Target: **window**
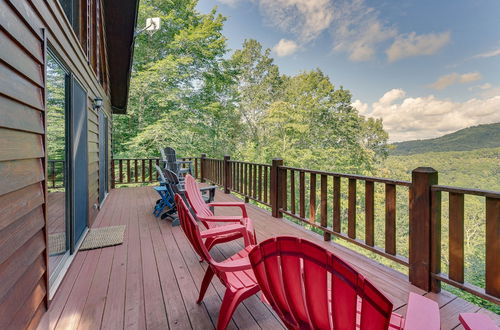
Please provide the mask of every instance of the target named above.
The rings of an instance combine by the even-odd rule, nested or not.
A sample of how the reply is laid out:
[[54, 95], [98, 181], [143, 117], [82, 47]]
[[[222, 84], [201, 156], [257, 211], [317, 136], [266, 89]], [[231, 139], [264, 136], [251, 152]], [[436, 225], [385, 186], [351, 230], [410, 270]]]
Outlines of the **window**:
[[80, 29], [80, 0], [59, 0], [60, 3], [62, 7], [76, 34], [79, 35]]

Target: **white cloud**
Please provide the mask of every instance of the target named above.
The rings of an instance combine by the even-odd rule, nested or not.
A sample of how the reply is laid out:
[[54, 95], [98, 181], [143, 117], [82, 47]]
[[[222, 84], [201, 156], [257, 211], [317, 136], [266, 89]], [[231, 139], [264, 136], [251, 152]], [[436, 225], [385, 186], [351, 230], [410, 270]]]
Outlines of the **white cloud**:
[[[345, 52], [351, 61], [366, 61], [374, 58], [382, 43], [396, 38], [391, 47], [386, 51], [390, 62], [404, 57], [433, 54], [450, 41], [450, 33], [430, 34], [418, 35], [414, 32], [402, 35], [397, 28], [380, 19], [378, 11], [367, 5], [366, 0], [246, 0], [257, 4], [267, 24], [280, 30], [285, 33], [294, 35], [297, 43], [301, 48], [318, 38], [322, 33], [327, 32], [331, 34], [333, 43], [333, 50], [337, 52]], [[233, 5], [243, 0], [217, 0], [223, 3]]]
[[298, 44], [294, 41], [292, 40], [282, 39], [271, 49], [280, 57], [288, 56], [296, 52], [299, 48]]
[[403, 58], [425, 55], [431, 55], [437, 52], [450, 42], [451, 36], [451, 32], [445, 32], [437, 34], [434, 33], [418, 35], [414, 32], [404, 35], [399, 35], [391, 46], [386, 51], [389, 62], [393, 62]]
[[428, 86], [437, 90], [442, 90], [454, 84], [461, 83], [467, 83], [475, 81], [482, 79], [482, 75], [478, 72], [467, 73], [463, 74], [453, 73], [443, 76], [439, 77], [438, 80]]
[[370, 7], [366, 6], [364, 0], [338, 2], [335, 12], [335, 18], [333, 26], [334, 51], [343, 51], [348, 53], [350, 61], [364, 61], [372, 59], [375, 54], [377, 45], [382, 42], [396, 36], [397, 32], [394, 28], [385, 26], [380, 20], [377, 11]]
[[482, 124], [500, 122], [500, 93], [494, 96], [482, 98], [472, 98], [462, 103], [438, 98], [432, 95], [421, 97], [408, 97], [404, 98], [405, 92], [399, 89], [394, 89], [384, 94], [379, 100], [370, 105], [357, 100], [351, 104], [358, 109], [360, 113], [369, 116], [383, 119], [384, 127], [389, 133], [391, 142], [418, 139], [431, 138], [447, 134], [466, 127]]
[[478, 54], [472, 57], [475, 58], [485, 58], [492, 57], [500, 55], [500, 48], [498, 49], [487, 52]]
[[328, 0], [259, 0], [259, 4], [261, 11], [266, 18], [268, 24], [277, 27], [285, 32], [290, 32], [298, 36], [299, 40], [304, 43], [309, 42], [317, 38], [323, 31], [329, 27], [333, 20], [333, 13], [334, 11], [332, 3]]

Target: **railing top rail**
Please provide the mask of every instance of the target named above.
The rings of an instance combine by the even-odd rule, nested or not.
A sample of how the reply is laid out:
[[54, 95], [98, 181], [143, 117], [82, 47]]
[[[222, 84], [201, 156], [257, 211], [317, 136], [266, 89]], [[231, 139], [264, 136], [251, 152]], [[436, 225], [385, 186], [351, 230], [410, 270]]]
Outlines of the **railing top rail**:
[[271, 165], [270, 164], [258, 163], [250, 162], [235, 160], [230, 160], [228, 161], [232, 163], [247, 164], [261, 166], [267, 167], [271, 167]]
[[223, 159], [213, 158], [212, 158], [204, 157], [206, 158], [202, 158], [206, 160], [221, 161], [222, 163]]
[[430, 188], [434, 191], [448, 192], [461, 194], [474, 195], [493, 198], [499, 198], [500, 200], [500, 192], [498, 191], [492, 191], [470, 188], [462, 188], [450, 186], [440, 185], [434, 185]]
[[123, 160], [158, 160], [161, 158], [157, 157], [151, 157], [147, 158], [114, 158], [112, 159], [116, 161]]
[[399, 180], [384, 178], [366, 176], [353, 174], [347, 174], [334, 172], [315, 170], [306, 169], [293, 167], [283, 166], [279, 166], [280, 169], [291, 170], [296, 171], [316, 174], [321, 175], [325, 175], [341, 177], [352, 179], [375, 182], [391, 184], [403, 186], [412, 186], [410, 181]]

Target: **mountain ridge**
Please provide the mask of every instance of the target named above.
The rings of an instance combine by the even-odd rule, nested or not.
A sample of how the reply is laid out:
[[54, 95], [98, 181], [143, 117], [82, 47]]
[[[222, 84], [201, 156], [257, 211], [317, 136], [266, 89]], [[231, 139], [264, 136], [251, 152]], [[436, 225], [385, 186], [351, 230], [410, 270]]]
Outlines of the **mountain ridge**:
[[446, 135], [436, 138], [399, 142], [391, 144], [392, 148], [389, 152], [390, 155], [410, 155], [431, 152], [466, 151], [479, 149], [500, 147], [500, 122], [497, 123], [480, 125], [468, 127]]

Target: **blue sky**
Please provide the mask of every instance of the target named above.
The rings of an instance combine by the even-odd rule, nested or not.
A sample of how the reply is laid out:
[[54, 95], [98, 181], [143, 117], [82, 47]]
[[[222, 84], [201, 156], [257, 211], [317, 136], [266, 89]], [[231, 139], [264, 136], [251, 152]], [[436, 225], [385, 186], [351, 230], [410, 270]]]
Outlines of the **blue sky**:
[[364, 116], [381, 117], [392, 141], [436, 137], [469, 126], [500, 121], [500, 0], [449, 0], [445, 1], [413, 0], [386, 1], [356, 0], [199, 0], [198, 11], [205, 13], [217, 6], [220, 13], [228, 17], [224, 30], [230, 50], [239, 49], [244, 39], [253, 38], [272, 50], [272, 54], [282, 73], [292, 75], [302, 71], [318, 68], [329, 75], [335, 86], [343, 86], [353, 93], [353, 104]]

